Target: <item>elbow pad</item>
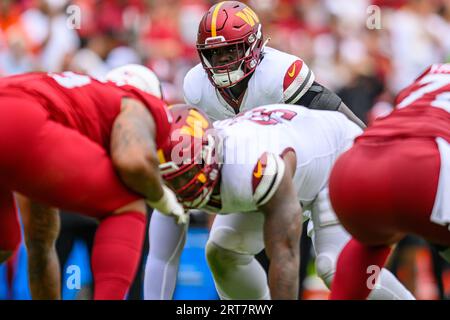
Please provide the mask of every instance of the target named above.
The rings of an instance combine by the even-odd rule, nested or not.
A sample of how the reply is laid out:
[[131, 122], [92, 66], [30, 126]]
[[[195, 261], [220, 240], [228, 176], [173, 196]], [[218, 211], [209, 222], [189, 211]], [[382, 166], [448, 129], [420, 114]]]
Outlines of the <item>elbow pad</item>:
[[307, 92], [306, 92], [304, 96], [297, 101], [296, 104], [304, 106], [310, 109], [320, 110], [337, 111], [339, 107], [343, 100], [336, 94], [325, 87], [315, 82]]

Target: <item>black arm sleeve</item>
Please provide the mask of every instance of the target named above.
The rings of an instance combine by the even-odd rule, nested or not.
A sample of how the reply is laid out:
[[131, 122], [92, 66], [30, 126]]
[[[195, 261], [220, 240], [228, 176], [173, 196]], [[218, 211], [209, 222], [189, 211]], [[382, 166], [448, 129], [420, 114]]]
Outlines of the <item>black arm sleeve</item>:
[[320, 84], [316, 82], [314, 82], [310, 89], [294, 104], [304, 106], [310, 109], [337, 111], [342, 101], [342, 99], [336, 94]]

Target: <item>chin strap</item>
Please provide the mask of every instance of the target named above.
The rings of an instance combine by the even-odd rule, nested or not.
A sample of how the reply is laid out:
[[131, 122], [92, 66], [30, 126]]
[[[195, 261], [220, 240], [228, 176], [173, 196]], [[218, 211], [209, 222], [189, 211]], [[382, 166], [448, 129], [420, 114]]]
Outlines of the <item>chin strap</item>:
[[267, 44], [271, 39], [269, 36], [265, 41], [261, 47], [261, 53], [263, 53], [264, 49]]

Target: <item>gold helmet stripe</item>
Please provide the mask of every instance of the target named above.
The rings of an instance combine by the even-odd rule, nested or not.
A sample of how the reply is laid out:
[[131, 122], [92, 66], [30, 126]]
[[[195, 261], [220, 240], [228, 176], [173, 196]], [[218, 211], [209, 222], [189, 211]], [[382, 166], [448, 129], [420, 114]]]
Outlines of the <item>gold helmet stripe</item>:
[[217, 27], [216, 22], [217, 24], [217, 19], [218, 13], [221, 7], [225, 1], [218, 3], [215, 8], [213, 12], [211, 25], [211, 29], [212, 37], [216, 37], [217, 35], [216, 29]]
[[160, 164], [163, 164], [167, 162], [165, 158], [164, 153], [162, 149], [159, 149], [157, 152], [158, 157]]

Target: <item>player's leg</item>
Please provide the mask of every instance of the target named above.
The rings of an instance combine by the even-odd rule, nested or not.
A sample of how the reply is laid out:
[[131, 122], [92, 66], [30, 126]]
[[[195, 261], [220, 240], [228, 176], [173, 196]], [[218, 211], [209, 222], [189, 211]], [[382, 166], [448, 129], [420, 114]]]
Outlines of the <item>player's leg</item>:
[[264, 270], [254, 256], [264, 248], [263, 231], [264, 216], [258, 212], [251, 213], [239, 213], [216, 216], [206, 248], [206, 253], [208, 264], [211, 270], [219, 296], [223, 299], [270, 299], [270, 293], [267, 281], [267, 276]]
[[[312, 239], [313, 245], [316, 255], [316, 269], [318, 274], [328, 286], [330, 286], [336, 271], [336, 265], [339, 255], [345, 246], [351, 239], [350, 235], [339, 223], [329, 201], [328, 194], [328, 190], [324, 189], [313, 203], [312, 210], [312, 220], [313, 226]], [[411, 293], [386, 269], [382, 269], [378, 280], [369, 298], [375, 300], [390, 300], [394, 299], [407, 300], [414, 299]], [[363, 270], [366, 279], [371, 275], [367, 273], [367, 268]]]
[[7, 189], [0, 186], [0, 263], [4, 262], [9, 258], [10, 258], [19, 245], [21, 240], [21, 231], [13, 196], [12, 192]]
[[[366, 299], [367, 297], [378, 300], [395, 299], [401, 299], [402, 297], [396, 296], [395, 292], [391, 292], [389, 298], [389, 286], [383, 288], [383, 283], [386, 279], [376, 279], [386, 277], [386, 270], [381, 271], [391, 251], [391, 247], [387, 245], [370, 246], [362, 243], [352, 238], [345, 246], [339, 256], [337, 263], [336, 272], [332, 284], [330, 300], [341, 300], [345, 299], [360, 300]], [[348, 281], [348, 275], [351, 275], [352, 281]], [[389, 273], [388, 276], [393, 276]]]
[[401, 227], [407, 232], [419, 235], [433, 244], [445, 247], [450, 247], [450, 200], [449, 196], [450, 188], [450, 143], [443, 139], [439, 138], [435, 140], [412, 141], [403, 147], [399, 148], [394, 162], [398, 168], [405, 168], [404, 176], [409, 176], [409, 179], [400, 179], [398, 175], [392, 183], [397, 190], [395, 204], [399, 209], [395, 213]]
[[177, 224], [174, 218], [160, 213], [156, 210], [154, 210], [151, 217], [149, 228], [149, 254], [147, 258], [145, 271], [144, 284], [144, 299], [149, 300], [168, 300], [172, 299], [175, 288], [180, 258], [186, 240], [186, 236], [188, 225], [182, 226]]
[[[397, 241], [406, 233], [416, 234], [436, 244], [449, 247], [450, 243], [450, 232], [447, 226], [432, 222], [433, 212], [440, 223], [444, 224], [450, 221], [447, 209], [450, 203], [447, 196], [450, 180], [448, 160], [450, 149], [447, 142], [437, 143], [430, 139], [409, 139], [407, 140], [395, 140], [385, 145], [367, 145], [359, 146], [339, 160], [334, 169], [330, 181], [333, 203], [344, 225], [358, 241], [349, 246], [343, 253], [338, 266], [339, 273], [333, 287], [333, 298], [363, 298], [367, 291], [367, 286], [363, 286], [365, 275], [361, 273], [367, 265], [383, 262], [383, 251], [388, 252], [387, 247], [376, 247], [381, 244], [389, 245]], [[369, 172], [358, 171], [362, 163], [371, 168]], [[355, 198], [349, 202], [348, 194], [352, 194]], [[341, 267], [348, 272], [340, 272]], [[346, 176], [345, 171], [353, 173]]]
[[58, 237], [60, 228], [59, 210], [35, 203], [22, 195], [16, 194], [16, 198], [20, 209], [24, 230], [24, 237], [27, 249], [29, 282], [32, 298], [50, 300], [61, 299], [61, 275], [58, 258], [55, 245]]
[[[379, 143], [373, 142], [356, 145], [339, 159], [335, 165], [330, 178], [330, 194], [333, 205], [342, 223], [356, 240], [348, 244], [339, 259], [338, 270], [333, 286], [333, 298], [364, 298], [368, 293], [367, 279], [371, 277], [367, 269], [371, 265], [378, 267], [382, 266], [389, 251], [388, 246], [398, 241], [407, 233], [421, 234], [431, 226], [429, 216], [433, 206], [438, 177], [439, 157], [433, 140], [419, 139], [410, 139]], [[370, 296], [371, 297], [382, 291], [375, 287]], [[448, 235], [448, 230], [441, 230], [440, 236]], [[383, 286], [383, 271], [380, 275], [381, 290]], [[441, 226], [434, 225], [434, 232], [439, 228], [445, 229]]]
[[[382, 219], [389, 216], [383, 214], [385, 208], [370, 208], [375, 212], [379, 212], [377, 216], [364, 214], [368, 212], [367, 206], [362, 199], [353, 193], [355, 198], [346, 204], [345, 224], [353, 234], [363, 235], [366, 242], [362, 243], [354, 239], [349, 240], [350, 236], [341, 225], [337, 226], [344, 234], [334, 240], [328, 239], [329, 235], [326, 230], [318, 230], [319, 235], [322, 231], [322, 241], [335, 241], [343, 248], [336, 253], [333, 263], [337, 260], [335, 269], [329, 273], [328, 283], [332, 282], [330, 299], [364, 299], [368, 298], [374, 300], [411, 300], [415, 298], [388, 270], [382, 269], [391, 250], [389, 245], [398, 241], [403, 237], [403, 233], [391, 231], [389, 219]], [[343, 177], [339, 177], [339, 171], [343, 162], [336, 164], [330, 182], [330, 186], [333, 202], [339, 213], [343, 212], [340, 203], [342, 196], [356, 191], [352, 188], [364, 189], [365, 184], [361, 183], [356, 186], [354, 181], [347, 183]], [[378, 202], [385, 204], [387, 200], [377, 188]], [[361, 212], [356, 211], [351, 214], [347, 212], [352, 206], [363, 208]], [[338, 238], [348, 239], [339, 243]], [[321, 243], [317, 243], [318, 249]], [[369, 196], [374, 194], [369, 192]]]
[[96, 231], [92, 253], [92, 270], [94, 278], [94, 299], [123, 299], [125, 296], [135, 276], [141, 256], [141, 253], [145, 236], [146, 218], [145, 213], [146, 209], [144, 201], [138, 201], [125, 206], [117, 212], [102, 219]]

